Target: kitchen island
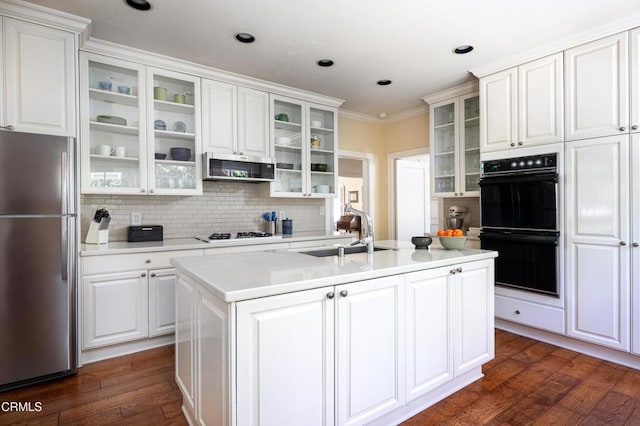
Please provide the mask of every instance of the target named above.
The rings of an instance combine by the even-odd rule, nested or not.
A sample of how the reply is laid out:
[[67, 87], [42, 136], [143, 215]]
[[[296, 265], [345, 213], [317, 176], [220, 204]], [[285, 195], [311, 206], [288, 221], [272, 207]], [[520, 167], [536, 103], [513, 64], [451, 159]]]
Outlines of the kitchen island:
[[176, 268], [176, 380], [183, 394], [183, 411], [191, 424], [250, 425], [316, 425], [394, 424], [411, 416], [481, 377], [481, 365], [494, 357], [493, 318], [494, 252], [473, 249], [455, 250], [416, 250], [403, 243], [380, 241], [375, 246], [389, 250], [325, 257], [314, 257], [299, 251], [281, 250], [175, 258], [170, 261]]

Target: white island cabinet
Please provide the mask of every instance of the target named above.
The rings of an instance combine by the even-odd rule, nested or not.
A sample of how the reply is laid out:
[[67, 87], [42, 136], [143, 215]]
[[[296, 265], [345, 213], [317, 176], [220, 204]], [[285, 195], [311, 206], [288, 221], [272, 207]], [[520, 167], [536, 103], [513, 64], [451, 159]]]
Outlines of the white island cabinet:
[[[481, 365], [493, 358], [493, 259], [495, 252], [476, 250], [462, 251], [398, 249], [346, 255], [341, 260], [334, 257], [316, 258], [299, 252], [277, 251], [182, 258], [171, 261], [177, 270], [177, 309], [176, 368], [177, 382], [183, 394], [183, 410], [191, 424], [244, 425], [272, 424], [285, 425], [338, 425], [395, 424], [438, 401], [482, 376]], [[255, 266], [250, 270], [236, 268], [242, 264]]]

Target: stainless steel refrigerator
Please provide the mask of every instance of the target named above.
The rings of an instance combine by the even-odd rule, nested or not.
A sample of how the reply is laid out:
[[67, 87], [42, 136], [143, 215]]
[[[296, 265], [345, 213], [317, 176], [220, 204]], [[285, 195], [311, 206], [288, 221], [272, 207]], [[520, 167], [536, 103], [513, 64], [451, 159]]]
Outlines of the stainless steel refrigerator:
[[77, 257], [76, 229], [77, 213], [75, 159], [75, 139], [4, 131], [0, 132], [0, 391], [39, 381], [74, 373], [76, 369], [76, 307]]

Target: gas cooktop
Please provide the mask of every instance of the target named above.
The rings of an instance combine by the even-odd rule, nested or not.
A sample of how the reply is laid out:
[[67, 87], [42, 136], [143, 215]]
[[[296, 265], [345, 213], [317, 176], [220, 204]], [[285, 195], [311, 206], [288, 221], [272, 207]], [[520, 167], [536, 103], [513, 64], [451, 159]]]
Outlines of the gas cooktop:
[[239, 231], [241, 232], [227, 233], [221, 233], [215, 232], [207, 236], [196, 236], [195, 239], [209, 243], [227, 240], [251, 240], [256, 239], [265, 240], [281, 239], [282, 237], [278, 235], [274, 235], [270, 233], [266, 232], [256, 231]]

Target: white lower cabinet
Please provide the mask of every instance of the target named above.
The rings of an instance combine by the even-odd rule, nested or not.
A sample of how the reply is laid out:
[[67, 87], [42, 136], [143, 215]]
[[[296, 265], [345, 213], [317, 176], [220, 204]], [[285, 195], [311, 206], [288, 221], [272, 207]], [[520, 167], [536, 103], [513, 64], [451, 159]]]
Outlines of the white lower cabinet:
[[[250, 425], [359, 425], [373, 423], [392, 423], [409, 415], [417, 407], [405, 405], [410, 401], [425, 407], [479, 377], [481, 364], [493, 358], [493, 260], [483, 260], [402, 275], [398, 275], [230, 303], [213, 296], [205, 285], [198, 284], [181, 274], [177, 276], [176, 375], [178, 384], [184, 395], [183, 410], [191, 424]], [[428, 399], [414, 401], [429, 392]]]
[[88, 276], [83, 278], [83, 316], [84, 320], [83, 335], [83, 348], [90, 348], [139, 339], [147, 336], [148, 332], [147, 301], [147, 284], [146, 271], [132, 271], [118, 273]]
[[149, 300], [148, 313], [149, 337], [173, 333], [175, 321], [175, 270], [171, 268], [159, 270], [153, 270], [149, 272], [148, 289]]

